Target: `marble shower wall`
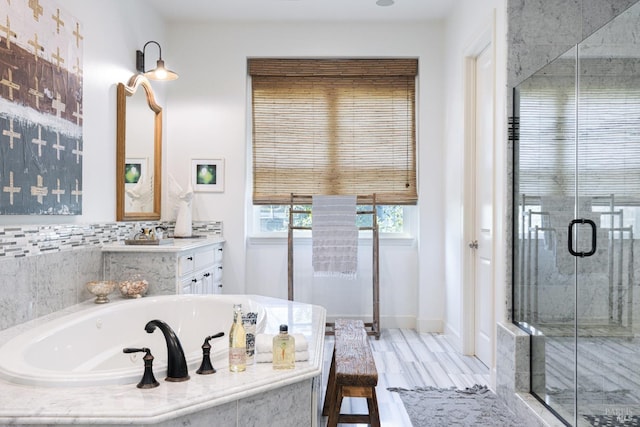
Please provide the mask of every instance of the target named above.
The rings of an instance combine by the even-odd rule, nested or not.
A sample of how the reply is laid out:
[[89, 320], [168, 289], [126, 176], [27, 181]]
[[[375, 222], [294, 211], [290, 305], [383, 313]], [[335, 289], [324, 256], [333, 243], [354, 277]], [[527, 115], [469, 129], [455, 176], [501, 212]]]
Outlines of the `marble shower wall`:
[[508, 23], [507, 83], [509, 88], [516, 86], [538, 70], [586, 38], [639, 0], [509, 0], [507, 9]]
[[[141, 222], [116, 222], [104, 224], [78, 225], [44, 225], [0, 227], [0, 330], [40, 317], [86, 300], [93, 297], [85, 289], [86, 282], [103, 278], [104, 269], [101, 248], [102, 244], [110, 243], [128, 238], [134, 230], [161, 224], [173, 230], [173, 223]], [[194, 233], [199, 234], [222, 235], [222, 225], [219, 221], [194, 223]]]

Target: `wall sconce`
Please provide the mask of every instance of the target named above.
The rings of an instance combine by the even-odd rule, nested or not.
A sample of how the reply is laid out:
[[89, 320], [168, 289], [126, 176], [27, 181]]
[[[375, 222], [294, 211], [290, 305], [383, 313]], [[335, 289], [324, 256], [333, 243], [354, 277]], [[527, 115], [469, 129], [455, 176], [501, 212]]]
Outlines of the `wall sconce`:
[[[161, 47], [157, 41], [148, 41], [144, 46], [142, 51], [138, 50], [136, 52], [136, 67], [137, 71], [143, 74], [148, 78], [152, 80], [174, 80], [178, 78], [178, 74], [165, 68], [161, 53]], [[159, 57], [156, 68], [145, 72], [145, 54], [146, 48], [151, 42], [158, 46], [159, 52]]]

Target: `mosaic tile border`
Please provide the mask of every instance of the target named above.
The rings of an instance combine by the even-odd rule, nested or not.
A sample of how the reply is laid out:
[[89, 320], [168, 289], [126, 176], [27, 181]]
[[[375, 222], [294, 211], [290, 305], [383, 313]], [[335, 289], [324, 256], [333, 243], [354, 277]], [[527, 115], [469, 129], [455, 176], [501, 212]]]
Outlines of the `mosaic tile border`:
[[[24, 257], [56, 252], [82, 249], [114, 242], [128, 238], [142, 227], [149, 227], [162, 226], [166, 227], [171, 235], [176, 222], [149, 221], [151, 222], [113, 222], [98, 224], [62, 224], [13, 226], [0, 227], [0, 257]], [[222, 221], [199, 221], [193, 223], [194, 234], [201, 234], [222, 236]]]

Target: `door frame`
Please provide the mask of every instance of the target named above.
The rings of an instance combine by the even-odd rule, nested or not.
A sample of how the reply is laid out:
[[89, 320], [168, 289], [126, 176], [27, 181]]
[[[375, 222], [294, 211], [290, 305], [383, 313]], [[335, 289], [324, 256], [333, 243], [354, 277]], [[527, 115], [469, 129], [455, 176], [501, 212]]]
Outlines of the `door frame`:
[[[475, 161], [475, 144], [476, 136], [475, 132], [476, 102], [475, 66], [477, 57], [487, 48], [492, 49], [494, 90], [494, 104], [493, 121], [494, 125], [493, 144], [494, 170], [492, 181], [495, 189], [496, 178], [495, 173], [496, 118], [496, 93], [499, 93], [496, 86], [496, 20], [494, 11], [489, 22], [485, 24], [481, 32], [464, 51], [464, 176], [463, 201], [464, 205], [463, 214], [463, 242], [461, 242], [462, 262], [462, 286], [461, 335], [462, 353], [466, 355], [473, 355], [475, 351], [475, 270], [473, 250], [469, 248], [468, 243], [475, 239], [475, 176], [476, 172]], [[494, 208], [492, 224], [492, 231], [494, 235], [492, 253], [493, 262], [492, 267], [494, 282], [494, 302], [496, 293], [495, 279], [496, 275], [496, 244], [495, 239], [496, 211]], [[495, 344], [496, 338], [494, 334], [493, 340], [494, 346], [491, 370], [495, 368]], [[496, 191], [494, 191], [494, 205], [495, 207]]]

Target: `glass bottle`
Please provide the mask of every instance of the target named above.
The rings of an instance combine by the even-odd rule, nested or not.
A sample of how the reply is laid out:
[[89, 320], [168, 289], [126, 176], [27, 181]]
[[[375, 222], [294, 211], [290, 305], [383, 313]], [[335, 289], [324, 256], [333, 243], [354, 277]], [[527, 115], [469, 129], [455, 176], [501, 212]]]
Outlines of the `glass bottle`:
[[257, 318], [258, 312], [245, 312], [242, 316], [243, 321], [243, 325], [245, 329], [246, 337], [246, 351], [247, 353], [246, 362], [249, 366], [254, 362], [255, 350], [255, 341]]
[[229, 337], [229, 368], [231, 372], [241, 372], [246, 370], [246, 335], [242, 320], [242, 313], [241, 304], [234, 304], [234, 316], [233, 323], [230, 330]]
[[288, 334], [288, 326], [285, 324], [280, 325], [280, 333], [273, 338], [273, 369], [293, 369], [295, 366], [295, 338]]

